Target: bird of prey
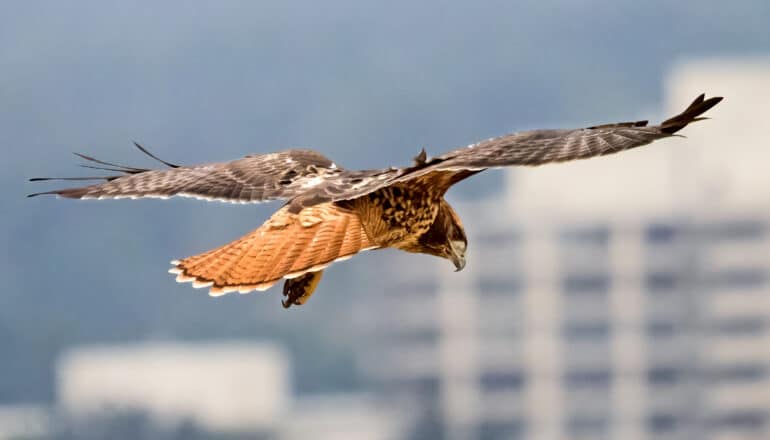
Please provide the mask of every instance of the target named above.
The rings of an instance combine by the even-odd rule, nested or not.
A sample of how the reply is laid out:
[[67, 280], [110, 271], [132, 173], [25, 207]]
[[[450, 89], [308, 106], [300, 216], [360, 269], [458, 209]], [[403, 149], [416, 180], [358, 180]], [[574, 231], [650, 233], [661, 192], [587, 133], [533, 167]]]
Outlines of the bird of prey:
[[464, 268], [467, 239], [459, 216], [444, 199], [444, 194], [455, 183], [489, 168], [522, 165], [532, 166], [611, 154], [645, 145], [659, 139], [670, 137], [692, 122], [704, 119], [701, 115], [721, 101], [721, 97], [706, 98], [701, 94], [681, 113], [652, 127], [645, 121], [615, 123], [576, 129], [556, 129], [525, 131], [489, 139], [431, 158], [422, 150], [410, 166], [372, 170], [348, 170], [313, 150], [293, 149], [273, 153], [252, 155], [228, 162], [183, 166], [161, 160], [136, 143], [140, 150], [169, 168], [147, 169], [118, 165], [78, 154], [82, 158], [95, 164], [86, 166], [118, 173], [108, 176], [72, 178], [36, 178], [30, 180], [104, 180], [93, 185], [36, 193], [29, 196], [50, 194], [72, 199], [165, 198], [179, 196], [238, 203], [252, 203], [273, 200], [286, 200], [285, 204], [256, 230], [228, 244], [201, 254], [170, 262], [177, 282], [191, 282], [194, 288], [208, 288], [212, 297], [231, 292], [263, 291], [285, 278], [283, 307], [304, 304], [314, 291], [326, 266], [365, 250], [391, 248], [449, 259], [458, 271]]

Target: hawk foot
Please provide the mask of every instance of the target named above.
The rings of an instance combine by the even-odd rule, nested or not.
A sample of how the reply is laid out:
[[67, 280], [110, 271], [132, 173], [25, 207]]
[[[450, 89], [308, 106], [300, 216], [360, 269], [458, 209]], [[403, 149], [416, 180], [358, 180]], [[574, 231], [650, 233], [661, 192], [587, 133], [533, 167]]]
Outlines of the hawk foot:
[[298, 277], [286, 280], [283, 289], [283, 296], [285, 297], [282, 301], [282, 306], [287, 309], [294, 305], [303, 305], [312, 295], [320, 280], [323, 271], [305, 273]]

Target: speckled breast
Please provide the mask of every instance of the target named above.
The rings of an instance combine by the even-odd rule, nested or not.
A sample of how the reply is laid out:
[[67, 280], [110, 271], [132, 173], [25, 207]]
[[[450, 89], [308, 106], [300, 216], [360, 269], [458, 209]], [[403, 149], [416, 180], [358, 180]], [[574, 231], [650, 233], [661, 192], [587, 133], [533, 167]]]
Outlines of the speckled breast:
[[378, 190], [353, 201], [354, 209], [358, 211], [365, 229], [373, 241], [384, 247], [389, 246], [398, 248], [405, 247], [414, 242], [430, 228], [437, 215], [441, 196], [433, 193], [428, 189], [418, 186], [395, 185]]

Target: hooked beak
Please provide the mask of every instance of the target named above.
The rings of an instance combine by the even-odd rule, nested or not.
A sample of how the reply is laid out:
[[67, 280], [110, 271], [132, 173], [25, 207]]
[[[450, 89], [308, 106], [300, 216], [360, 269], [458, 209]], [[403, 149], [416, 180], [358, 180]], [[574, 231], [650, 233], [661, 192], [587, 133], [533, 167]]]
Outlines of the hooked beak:
[[454, 254], [451, 258], [452, 263], [454, 264], [456, 268], [455, 272], [459, 272], [460, 271], [464, 268], [466, 264], [466, 260], [464, 256], [460, 255]]
[[455, 240], [450, 242], [451, 254], [450, 259], [455, 266], [456, 269], [455, 272], [459, 272], [465, 267], [466, 263], [465, 253], [467, 245], [465, 241]]

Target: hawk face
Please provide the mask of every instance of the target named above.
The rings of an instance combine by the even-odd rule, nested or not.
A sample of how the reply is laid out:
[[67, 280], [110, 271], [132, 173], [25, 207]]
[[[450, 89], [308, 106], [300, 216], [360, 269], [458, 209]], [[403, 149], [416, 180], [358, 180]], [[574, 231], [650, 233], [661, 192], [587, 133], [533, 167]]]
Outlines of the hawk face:
[[428, 231], [423, 234], [418, 240], [419, 252], [432, 255], [450, 260], [455, 266], [457, 272], [464, 268], [466, 263], [465, 254], [467, 247], [467, 238], [460, 218], [446, 201], [442, 199], [440, 205], [436, 218]]

